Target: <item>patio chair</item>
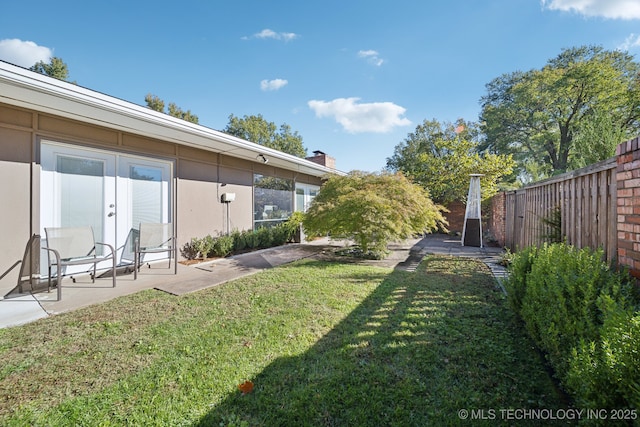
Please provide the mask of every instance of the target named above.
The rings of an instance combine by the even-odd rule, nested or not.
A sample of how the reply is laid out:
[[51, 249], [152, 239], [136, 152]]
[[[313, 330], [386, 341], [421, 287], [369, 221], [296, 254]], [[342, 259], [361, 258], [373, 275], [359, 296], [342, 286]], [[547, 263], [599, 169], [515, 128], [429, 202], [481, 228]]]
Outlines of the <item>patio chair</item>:
[[[43, 290], [43, 283], [40, 278], [40, 265], [39, 261], [40, 249], [40, 235], [33, 234], [27, 242], [22, 260], [16, 261], [10, 268], [0, 275], [0, 281], [18, 266], [20, 266], [16, 287], [14, 288], [4, 296], [5, 299], [20, 296], [28, 292], [37, 292]], [[50, 283], [47, 290], [50, 292]], [[58, 294], [58, 299], [61, 297]]]
[[[71, 227], [45, 228], [47, 245], [44, 249], [50, 252], [48, 259], [48, 267], [49, 287], [51, 283], [52, 271], [52, 267], [56, 265], [56, 274], [59, 300], [60, 298], [61, 278], [64, 274], [63, 272], [68, 266], [87, 265], [92, 265], [92, 273], [90, 267], [89, 271], [94, 284], [95, 282], [97, 263], [111, 259], [112, 263], [111, 269], [112, 281], [112, 286], [116, 287], [116, 262], [115, 251], [112, 245], [95, 241], [93, 230], [90, 226], [84, 227]], [[96, 245], [104, 246], [109, 249], [110, 254], [102, 255], [98, 255], [96, 251]], [[75, 278], [71, 277], [75, 283]]]
[[177, 274], [177, 254], [176, 239], [173, 231], [173, 227], [172, 223], [141, 223], [138, 235], [135, 239], [134, 248], [134, 280], [137, 280], [137, 273], [139, 272], [143, 255], [149, 253], [158, 253], [169, 252], [169, 263], [168, 268], [171, 268], [171, 259], [174, 258], [174, 274]]

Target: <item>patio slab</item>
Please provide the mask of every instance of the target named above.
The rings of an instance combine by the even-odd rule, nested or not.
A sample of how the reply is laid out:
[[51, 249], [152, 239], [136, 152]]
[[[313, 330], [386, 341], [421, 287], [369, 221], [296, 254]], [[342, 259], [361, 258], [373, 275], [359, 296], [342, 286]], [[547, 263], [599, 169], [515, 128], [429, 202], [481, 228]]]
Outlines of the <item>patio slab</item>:
[[42, 307], [36, 298], [32, 295], [24, 295], [16, 297], [0, 300], [0, 307], [1, 311], [0, 318], [0, 328], [4, 328], [13, 326], [17, 326], [31, 322], [48, 316], [47, 312]]

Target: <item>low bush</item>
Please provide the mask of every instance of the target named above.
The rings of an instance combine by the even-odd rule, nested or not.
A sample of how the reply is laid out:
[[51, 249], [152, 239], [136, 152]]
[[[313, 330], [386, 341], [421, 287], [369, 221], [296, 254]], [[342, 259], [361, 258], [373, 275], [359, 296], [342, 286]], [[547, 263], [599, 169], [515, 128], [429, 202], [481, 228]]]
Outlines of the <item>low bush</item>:
[[185, 243], [180, 249], [181, 254], [185, 259], [189, 260], [193, 260], [197, 258], [198, 256], [198, 251], [195, 244], [194, 243], [195, 238], [192, 238], [190, 242]]
[[248, 230], [243, 232], [244, 236], [244, 239], [246, 243], [246, 248], [250, 250], [254, 250], [259, 248], [260, 244], [260, 237], [258, 233], [252, 230]]
[[214, 240], [211, 236], [207, 236], [203, 238], [192, 238], [189, 243], [184, 244], [180, 250], [182, 256], [188, 260], [193, 260], [199, 258], [205, 259], [205, 258], [209, 257], [213, 249], [214, 244]]
[[214, 242], [212, 251], [214, 256], [221, 257], [225, 257], [232, 253], [234, 248], [234, 238], [230, 235], [221, 235], [214, 239]]
[[572, 350], [566, 382], [567, 388], [576, 398], [577, 403], [580, 407], [593, 408], [617, 408], [632, 407], [640, 412], [640, 357], [638, 353], [640, 348], [640, 313], [635, 313], [631, 310], [626, 310], [614, 305], [609, 308], [601, 331], [599, 340], [590, 342], [582, 341], [578, 347]]
[[293, 236], [294, 231], [289, 228], [285, 223], [284, 223], [272, 228], [272, 235], [271, 237], [273, 246], [279, 246], [283, 245], [291, 240]]
[[521, 317], [530, 335], [547, 357], [559, 380], [581, 405], [591, 408], [611, 408], [634, 407], [639, 410], [640, 358], [637, 351], [640, 345], [640, 327], [632, 325], [639, 322], [638, 299], [635, 286], [627, 274], [610, 268], [603, 260], [602, 250], [579, 249], [563, 243], [545, 244], [541, 249], [530, 248], [517, 253], [510, 267], [510, 275], [505, 284], [511, 306]]
[[292, 240], [294, 234], [299, 228], [301, 220], [299, 214], [290, 220], [272, 227], [259, 228], [258, 230], [247, 230], [241, 231], [235, 230], [229, 235], [220, 235], [216, 237], [208, 235], [202, 238], [193, 238], [180, 249], [182, 256], [190, 261], [198, 258], [219, 257], [225, 257], [231, 254], [237, 253], [241, 253], [247, 250], [253, 250], [266, 248], [282, 245]]
[[504, 285], [507, 292], [509, 302], [516, 313], [520, 316], [522, 305], [522, 299], [525, 293], [527, 276], [529, 275], [534, 260], [537, 254], [537, 247], [531, 246], [511, 256], [509, 266], [508, 264], [509, 273], [508, 278], [505, 280]]
[[245, 250], [248, 246], [246, 238], [246, 232], [237, 230], [234, 230], [231, 234], [233, 241], [233, 252], [241, 252]]
[[566, 372], [571, 349], [576, 347], [581, 340], [592, 341], [598, 339], [598, 329], [602, 324], [602, 315], [596, 304], [597, 299], [602, 293], [620, 284], [620, 277], [609, 270], [607, 265], [602, 260], [602, 252], [585, 249], [579, 250], [564, 244], [549, 244], [540, 249], [532, 261], [531, 270], [527, 276], [520, 314], [524, 321], [530, 334], [536, 343], [548, 353], [551, 364], [561, 372]]
[[266, 228], [260, 228], [257, 230], [255, 232], [257, 240], [257, 248], [267, 248], [273, 246], [273, 231], [277, 226]]
[[208, 235], [203, 238], [199, 240], [199, 250], [200, 256], [204, 259], [214, 256], [213, 252], [215, 244], [215, 238], [210, 235]]

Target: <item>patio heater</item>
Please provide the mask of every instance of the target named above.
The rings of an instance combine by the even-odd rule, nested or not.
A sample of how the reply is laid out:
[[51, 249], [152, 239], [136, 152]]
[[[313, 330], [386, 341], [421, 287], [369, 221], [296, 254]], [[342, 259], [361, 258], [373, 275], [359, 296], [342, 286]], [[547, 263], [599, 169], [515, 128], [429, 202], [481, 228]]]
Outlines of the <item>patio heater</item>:
[[467, 200], [463, 229], [461, 245], [466, 246], [483, 247], [482, 238], [481, 209], [481, 193], [480, 178], [484, 174], [470, 174], [470, 183]]

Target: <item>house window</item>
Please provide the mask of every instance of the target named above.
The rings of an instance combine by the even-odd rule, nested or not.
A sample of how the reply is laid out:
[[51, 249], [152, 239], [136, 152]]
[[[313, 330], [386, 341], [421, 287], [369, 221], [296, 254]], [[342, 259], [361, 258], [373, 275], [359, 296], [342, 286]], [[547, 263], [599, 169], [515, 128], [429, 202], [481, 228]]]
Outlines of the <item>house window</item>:
[[293, 193], [294, 185], [292, 180], [255, 174], [254, 177], [254, 229], [273, 226], [284, 221], [289, 218], [293, 210]]
[[311, 203], [318, 193], [320, 187], [306, 184], [296, 184], [296, 199], [295, 211], [306, 212], [309, 207]]

